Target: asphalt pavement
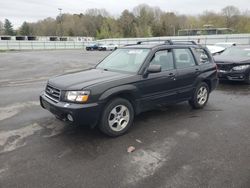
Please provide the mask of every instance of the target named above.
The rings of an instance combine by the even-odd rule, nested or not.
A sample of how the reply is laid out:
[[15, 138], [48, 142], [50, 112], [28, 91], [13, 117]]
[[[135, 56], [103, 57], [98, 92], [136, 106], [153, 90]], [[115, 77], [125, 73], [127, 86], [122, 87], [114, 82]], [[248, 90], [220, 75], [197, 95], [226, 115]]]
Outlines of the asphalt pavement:
[[[244, 84], [227, 82], [221, 84], [210, 96], [209, 102], [203, 110], [193, 110], [186, 102], [144, 113], [138, 116], [128, 134], [117, 138], [110, 138], [102, 134], [96, 129], [70, 126], [58, 120], [51, 114], [39, 106], [38, 96], [45, 87], [48, 78], [62, 73], [81, 70], [92, 66], [105, 57], [109, 52], [86, 52], [78, 50], [36, 51], [0, 53], [0, 188], [7, 188], [48, 188], [60, 187], [107, 188], [129, 187], [156, 188], [250, 188], [250, 86]], [[126, 152], [129, 146], [135, 146], [135, 151], [131, 153]]]

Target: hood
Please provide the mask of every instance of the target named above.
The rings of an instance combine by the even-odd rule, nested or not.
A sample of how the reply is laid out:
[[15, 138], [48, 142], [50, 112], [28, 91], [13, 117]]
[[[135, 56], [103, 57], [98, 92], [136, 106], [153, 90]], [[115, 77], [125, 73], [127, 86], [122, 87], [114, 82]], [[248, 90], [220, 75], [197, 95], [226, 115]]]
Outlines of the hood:
[[214, 54], [222, 52], [227, 48], [219, 46], [212, 45], [208, 45], [206, 46], [211, 53], [212, 54]]
[[232, 57], [220, 55], [219, 56], [215, 56], [214, 59], [216, 63], [234, 64], [250, 64], [250, 58], [248, 57]]
[[106, 71], [99, 69], [89, 69], [91, 70], [86, 70], [78, 72], [66, 74], [54, 77], [50, 79], [49, 79], [48, 83], [53, 86], [59, 89], [64, 90], [80, 90], [87, 87], [94, 85], [112, 81], [132, 76], [130, 74], [120, 73], [116, 72]]

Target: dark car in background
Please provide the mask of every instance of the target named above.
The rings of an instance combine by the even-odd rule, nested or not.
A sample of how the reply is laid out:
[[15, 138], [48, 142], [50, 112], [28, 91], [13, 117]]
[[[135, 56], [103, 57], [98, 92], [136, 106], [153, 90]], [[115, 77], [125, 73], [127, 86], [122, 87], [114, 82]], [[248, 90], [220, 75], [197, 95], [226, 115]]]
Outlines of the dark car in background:
[[54, 114], [60, 119], [74, 123], [80, 124], [97, 125], [101, 131], [110, 136], [118, 136], [124, 134], [131, 126], [133, 122], [134, 116], [142, 112], [166, 105], [187, 101], [194, 108], [198, 109], [204, 107], [208, 101], [209, 95], [215, 88], [217, 84], [217, 72], [216, 65], [211, 55], [206, 48], [194, 43], [182, 43], [170, 41], [165, 41], [164, 43], [148, 44], [147, 40], [146, 42], [139, 42], [134, 45], [125, 46], [117, 49], [109, 55], [94, 68], [87, 70], [66, 74], [49, 79], [45, 90], [40, 96], [41, 106]]
[[90, 43], [92, 44], [88, 44], [86, 47], [87, 52], [88, 51], [99, 50], [99, 47], [102, 45], [99, 43]]
[[227, 49], [220, 55], [214, 57], [216, 63], [218, 68], [218, 76], [220, 80], [241, 81], [245, 82], [250, 85], [250, 46], [234, 46]]

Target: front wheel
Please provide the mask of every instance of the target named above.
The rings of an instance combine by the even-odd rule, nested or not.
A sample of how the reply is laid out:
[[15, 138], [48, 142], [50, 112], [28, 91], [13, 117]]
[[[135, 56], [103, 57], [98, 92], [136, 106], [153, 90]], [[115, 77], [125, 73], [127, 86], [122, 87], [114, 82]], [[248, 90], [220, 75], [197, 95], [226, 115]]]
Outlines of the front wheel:
[[200, 109], [204, 107], [208, 101], [209, 97], [209, 89], [208, 85], [204, 82], [200, 83], [202, 84], [199, 84], [194, 93], [191, 100], [189, 100], [189, 104], [195, 109]]
[[115, 137], [118, 136], [122, 135], [127, 132], [127, 131], [131, 126], [133, 122], [134, 116], [134, 112], [133, 107], [129, 101], [125, 99], [121, 98], [116, 98], [108, 103], [105, 108], [103, 112], [101, 120], [99, 124], [99, 127], [101, 131], [109, 136]]

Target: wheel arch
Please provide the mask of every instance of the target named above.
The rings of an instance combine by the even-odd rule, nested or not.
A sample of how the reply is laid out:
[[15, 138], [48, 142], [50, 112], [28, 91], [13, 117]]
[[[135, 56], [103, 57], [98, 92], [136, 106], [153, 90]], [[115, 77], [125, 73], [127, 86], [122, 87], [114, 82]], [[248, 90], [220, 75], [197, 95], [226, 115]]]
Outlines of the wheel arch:
[[138, 106], [136, 101], [137, 95], [137, 88], [135, 86], [131, 85], [123, 85], [125, 86], [121, 86], [110, 89], [106, 91], [100, 96], [99, 100], [104, 101], [107, 105], [107, 103], [115, 98], [123, 98], [127, 100], [132, 104], [135, 114], [138, 112]]

